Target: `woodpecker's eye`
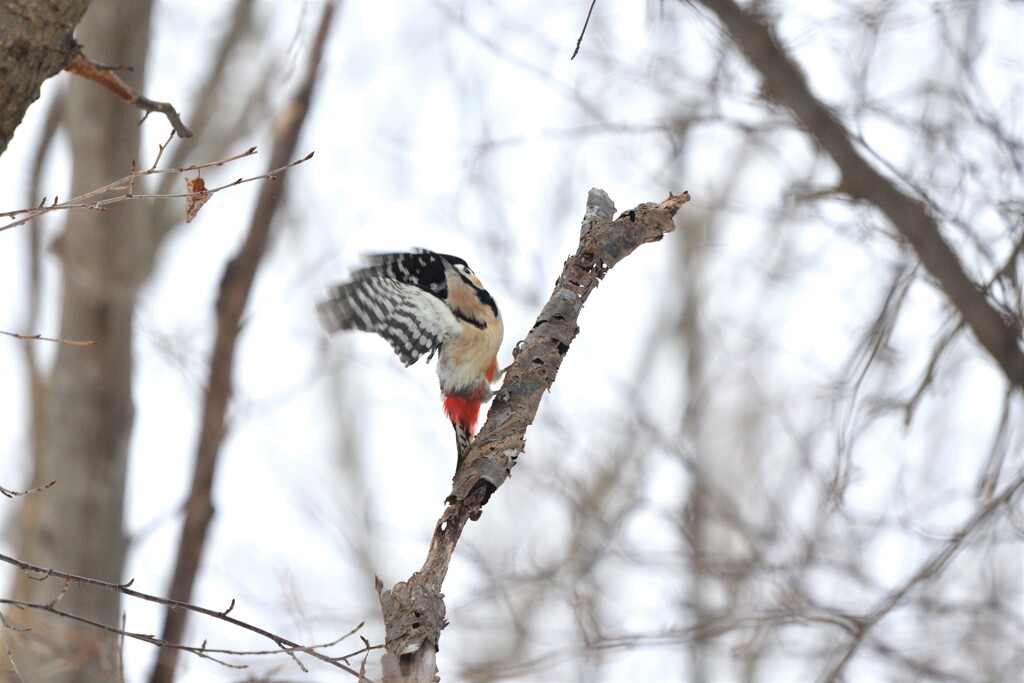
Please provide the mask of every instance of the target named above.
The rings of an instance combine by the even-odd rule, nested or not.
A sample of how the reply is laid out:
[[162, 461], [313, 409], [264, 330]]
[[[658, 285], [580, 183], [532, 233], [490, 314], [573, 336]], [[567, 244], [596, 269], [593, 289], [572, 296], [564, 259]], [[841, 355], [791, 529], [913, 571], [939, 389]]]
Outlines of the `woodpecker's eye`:
[[457, 267], [461, 273], [469, 277], [474, 277], [475, 275], [473, 271], [467, 266], [460, 263]]

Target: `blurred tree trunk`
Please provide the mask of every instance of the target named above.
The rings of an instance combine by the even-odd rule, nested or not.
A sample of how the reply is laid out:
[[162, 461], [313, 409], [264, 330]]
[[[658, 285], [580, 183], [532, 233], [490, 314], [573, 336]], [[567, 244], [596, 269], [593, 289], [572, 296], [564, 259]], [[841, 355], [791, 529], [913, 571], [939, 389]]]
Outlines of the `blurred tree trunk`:
[[[63, 266], [61, 337], [98, 340], [98, 347], [60, 346], [41, 407], [42, 435], [35, 447], [35, 480], [58, 481], [46, 494], [27, 497], [21, 510], [19, 556], [31, 563], [108, 581], [120, 582], [127, 543], [122, 526], [126, 464], [134, 414], [132, 399], [132, 318], [138, 290], [147, 273], [153, 246], [145, 204], [125, 201], [105, 210], [68, 212], [66, 230], [55, 246]], [[79, 194], [125, 175], [139, 148], [138, 112], [96, 85], [81, 79], [71, 80], [65, 122], [70, 135], [74, 164], [72, 194]], [[30, 612], [10, 615], [19, 625], [34, 627], [15, 641], [15, 659], [25, 680], [75, 682], [117, 680], [117, 641], [107, 633], [48, 615]], [[150, 0], [95, 0], [79, 27], [79, 36], [97, 62], [133, 66], [124, 76], [134, 87], [141, 87], [144, 76], [150, 14]], [[59, 602], [58, 608], [112, 626], [119, 625], [119, 594], [72, 586]], [[20, 576], [15, 587], [16, 599], [45, 603], [53, 599], [62, 586], [54, 581], [40, 582]]]

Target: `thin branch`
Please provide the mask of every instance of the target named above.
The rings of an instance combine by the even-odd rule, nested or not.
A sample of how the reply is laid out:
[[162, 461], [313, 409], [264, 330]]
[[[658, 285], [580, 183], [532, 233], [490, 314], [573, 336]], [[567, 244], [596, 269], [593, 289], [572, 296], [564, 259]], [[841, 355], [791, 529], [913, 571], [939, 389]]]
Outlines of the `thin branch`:
[[172, 125], [174, 131], [179, 137], [186, 138], [192, 137], [193, 133], [182, 121], [178, 113], [170, 103], [151, 100], [138, 94], [122, 79], [114, 72], [112, 67], [102, 66], [91, 61], [79, 50], [65, 67], [66, 71], [80, 76], [101, 85], [124, 101], [148, 113], [155, 112], [164, 114]]
[[570, 61], [574, 60], [580, 50], [583, 38], [587, 29], [593, 10], [596, 4], [596, 0], [592, 0], [591, 4], [589, 9], [582, 29], [576, 44], [576, 46], [572, 55]]
[[[166, 169], [156, 169], [156, 161], [151, 168], [140, 174], [130, 174], [106, 185], [78, 196], [64, 203], [59, 203], [56, 197], [50, 206], [46, 206], [46, 197], [35, 207], [4, 212], [0, 212], [0, 218], [9, 217], [13, 218], [24, 213], [45, 213], [49, 211], [68, 208], [73, 208], [70, 204], [83, 202], [91, 197], [97, 196], [126, 187], [134, 176], [139, 175], [146, 176], [172, 173], [177, 174], [213, 167], [223, 166], [236, 160], [257, 154], [257, 149], [254, 145], [243, 152], [216, 161], [182, 167]], [[0, 230], [5, 230], [19, 225], [27, 220], [22, 220], [0, 228]], [[161, 146], [157, 156], [157, 161], [162, 156], [166, 144]], [[34, 214], [27, 219], [35, 218]]]
[[[217, 331], [210, 357], [199, 438], [196, 448], [193, 475], [177, 552], [169, 594], [185, 601], [191, 594], [205, 547], [210, 523], [214, 513], [212, 498], [216, 469], [227, 428], [227, 415], [233, 388], [232, 374], [242, 318], [258, 270], [266, 250], [273, 218], [285, 194], [285, 187], [264, 191], [259, 195], [243, 244], [225, 267], [216, 304]], [[279, 127], [271, 154], [270, 165], [285, 168], [295, 163], [284, 163], [293, 155], [319, 79], [321, 61], [336, 6], [335, 1], [324, 4], [316, 37], [310, 49], [304, 76], [291, 100], [284, 105], [285, 124]], [[170, 683], [175, 677], [176, 655], [175, 650], [162, 650], [148, 680], [152, 683]], [[184, 632], [186, 613], [167, 609], [161, 637], [169, 641], [179, 641]], [[265, 175], [271, 176], [282, 169], [276, 169]]]
[[[140, 172], [134, 172], [105, 186], [96, 189], [65, 202], [58, 203], [56, 199], [49, 205], [45, 205], [45, 198], [37, 208], [0, 212], [0, 217], [12, 217], [25, 213], [30, 214], [0, 228], [0, 232], [22, 225], [48, 212], [57, 210], [82, 209], [105, 210], [106, 206], [131, 199], [169, 199], [195, 197], [200, 194], [210, 195], [232, 187], [259, 180], [277, 180], [281, 173], [312, 158], [316, 152], [310, 152], [306, 156], [292, 161], [260, 175], [238, 179], [232, 182], [206, 189], [202, 192], [147, 195], [132, 193], [135, 178], [153, 175], [171, 173], [181, 173], [213, 167], [222, 166], [233, 161], [256, 153], [256, 147], [251, 147], [243, 153], [212, 162], [171, 169], [157, 169], [153, 168]], [[123, 193], [91, 202], [83, 201], [92, 197], [116, 191]]]
[[71, 340], [59, 338], [46, 337], [40, 334], [30, 335], [26, 335], [0, 330], [0, 334], [21, 340], [30, 341], [44, 341], [51, 342], [73, 346], [85, 347], [92, 346], [98, 346], [99, 342], [95, 340]]
[[853, 198], [865, 200], [876, 207], [911, 246], [926, 269], [933, 276], [981, 345], [999, 366], [1009, 381], [1018, 388], [1024, 388], [1024, 357], [1019, 333], [992, 303], [984, 290], [967, 275], [959, 258], [942, 235], [936, 218], [931, 214], [925, 200], [908, 195], [872, 166], [858, 149], [849, 133], [836, 114], [813, 94], [802, 71], [779, 43], [769, 26], [751, 12], [743, 9], [732, 0], [699, 0], [715, 14], [737, 47], [743, 52], [751, 66], [761, 74], [767, 97], [788, 108], [819, 146], [829, 154], [840, 171], [839, 190]]
[[1020, 472], [1015, 479], [1006, 486], [994, 497], [978, 508], [968, 521], [909, 578], [898, 588], [892, 591], [867, 615], [862, 619], [855, 620], [859, 625], [853, 638], [842, 649], [835, 661], [821, 679], [825, 683], [832, 683], [842, 679], [843, 670], [864, 641], [869, 631], [884, 617], [900, 604], [904, 597], [919, 585], [940, 574], [954, 557], [965, 545], [967, 540], [986, 524], [992, 521], [995, 513], [999, 508], [1009, 505], [1020, 489], [1024, 488], [1024, 472]]
[[203, 658], [208, 659], [224, 666], [237, 669], [248, 668], [246, 664], [232, 664], [209, 655], [205, 646], [198, 647], [181, 645], [170, 643], [149, 634], [137, 633], [114, 627], [109, 626], [101, 622], [58, 609], [51, 603], [45, 604], [0, 598], [0, 603], [26, 609], [31, 609], [46, 612], [62, 618], [69, 619], [112, 634], [137, 640], [162, 648], [168, 648], [185, 651]]
[[7, 637], [7, 631], [23, 632], [27, 629], [17, 627], [9, 624], [6, 620], [2, 612], [0, 612], [0, 636], [2, 636], [6, 656], [16, 680], [19, 683], [24, 683], [24, 680], [19, 671], [14, 658], [10, 643]]
[[0, 486], [0, 495], [10, 498], [22, 496], [43, 491], [55, 485], [58, 481], [54, 480], [47, 484], [31, 489], [23, 491], [16, 491]]
[[[356, 671], [341, 663], [346, 659], [362, 652], [363, 650], [336, 657], [326, 655], [318, 651], [335, 645], [356, 633], [362, 627], [362, 623], [335, 640], [326, 643], [305, 646], [254, 625], [229, 616], [235, 604], [233, 599], [227, 608], [219, 612], [186, 602], [156, 596], [131, 589], [134, 579], [122, 584], [118, 584], [38, 566], [1, 554], [0, 561], [19, 568], [32, 580], [45, 581], [51, 578], [61, 578], [66, 581], [62, 594], [70, 586], [88, 586], [120, 593], [130, 597], [166, 606], [179, 611], [189, 611], [213, 618], [254, 633], [270, 640], [280, 647], [275, 650], [244, 652], [199, 648], [206, 652], [218, 654], [267, 654], [282, 653], [291, 655], [293, 659], [295, 654], [306, 654], [358, 676]], [[93, 625], [93, 623], [77, 616], [63, 613], [55, 609], [56, 599], [45, 606], [0, 599], [2, 603], [47, 611]], [[188, 651], [195, 649], [184, 646], [178, 646], [162, 639], [146, 636], [151, 643], [163, 647], [174, 647]], [[101, 624], [103, 629], [129, 637], [136, 636]], [[305, 671], [305, 667], [299, 662], [300, 668]], [[370, 646], [375, 649], [381, 646]]]
[[613, 220], [614, 206], [604, 191], [594, 189], [589, 195], [578, 251], [567, 260], [552, 295], [525, 340], [519, 346], [501, 389], [495, 395], [486, 422], [466, 453], [463, 466], [456, 472], [448, 505], [437, 524], [425, 562], [418, 572], [386, 592], [379, 580], [377, 584], [385, 625], [387, 654], [383, 657], [384, 681], [431, 681], [436, 671], [434, 660], [441, 629], [445, 626], [445, 609], [441, 589], [453, 553], [467, 521], [478, 519], [489, 497], [507, 478], [525, 446], [525, 432], [534, 419], [541, 400], [554, 381], [562, 361], [578, 331], [577, 319], [587, 298], [613, 266], [643, 244], [657, 241], [675, 228], [673, 217], [690, 198], [688, 193], [670, 197], [660, 204], [642, 204]]

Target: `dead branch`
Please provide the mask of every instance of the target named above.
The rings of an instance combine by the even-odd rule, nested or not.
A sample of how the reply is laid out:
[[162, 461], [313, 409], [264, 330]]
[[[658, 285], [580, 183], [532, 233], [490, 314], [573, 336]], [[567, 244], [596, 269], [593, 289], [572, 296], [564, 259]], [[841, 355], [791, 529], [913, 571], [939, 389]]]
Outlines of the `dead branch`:
[[[58, 610], [55, 606], [59, 598], [46, 604], [31, 603], [0, 598], [0, 603], [49, 612], [58, 616], [71, 619], [109, 632], [147, 642], [162, 648], [174, 648], [202, 656], [206, 653], [237, 655], [259, 655], [288, 654], [305, 673], [306, 668], [294, 655], [306, 654], [319, 660], [358, 676], [357, 672], [342, 663], [349, 658], [363, 653], [368, 647], [340, 656], [328, 656], [321, 651], [332, 647], [355, 634], [363, 627], [362, 623], [343, 635], [331, 641], [313, 645], [301, 645], [281, 636], [228, 615], [235, 607], [234, 599], [223, 611], [213, 610], [186, 602], [145, 593], [132, 589], [133, 579], [123, 584], [118, 584], [38, 566], [1, 554], [0, 561], [18, 567], [32, 580], [45, 581], [51, 578], [60, 578], [65, 580], [64, 592], [71, 586], [88, 586], [120, 593], [130, 597], [166, 606], [176, 611], [189, 611], [213, 618], [254, 633], [274, 642], [279, 648], [272, 650], [238, 651], [181, 645], [145, 634], [136, 634]], [[367, 646], [372, 650], [382, 646]]]
[[838, 189], [851, 197], [869, 202], [882, 212], [912, 247], [923, 265], [934, 278], [982, 346], [1000, 367], [1010, 382], [1018, 388], [1024, 388], [1024, 353], [1020, 345], [1020, 335], [991, 302], [982, 288], [968, 277], [957, 255], [943, 237], [937, 223], [924, 202], [905, 193], [873, 167], [857, 149], [848, 131], [835, 114], [812, 93], [802, 71], [779, 43], [766, 23], [731, 0], [699, 0], [715, 14], [733, 41], [762, 76], [767, 96], [788, 108], [819, 146], [830, 155], [841, 174]]
[[8, 498], [12, 498], [26, 495], [40, 492], [44, 490], [48, 489], [56, 484], [56, 479], [47, 484], [23, 491], [19, 491], [8, 489], [0, 485], [0, 494]]
[[0, 637], [2, 637], [4, 644], [5, 655], [10, 665], [10, 669], [18, 683], [24, 683], [24, 679], [21, 675], [14, 658], [13, 652], [7, 637], [7, 631], [23, 632], [28, 629], [17, 627], [8, 623], [0, 611]]
[[[134, 193], [134, 182], [141, 177], [170, 173], [179, 174], [202, 169], [222, 166], [236, 160], [256, 154], [256, 147], [251, 147], [244, 152], [219, 160], [183, 167], [164, 169], [151, 168], [144, 171], [133, 171], [126, 176], [113, 182], [64, 202], [58, 202], [56, 198], [47, 206], [45, 197], [38, 207], [0, 212], [0, 217], [13, 217], [23, 214], [29, 214], [22, 218], [0, 227], [0, 232], [25, 224], [46, 213], [59, 210], [82, 209], [105, 210], [105, 206], [132, 199], [160, 199], [193, 198], [201, 194], [208, 196], [232, 187], [259, 180], [277, 180], [281, 173], [314, 157], [314, 151], [303, 157], [283, 164], [272, 170], [260, 175], [240, 179], [211, 188], [206, 188], [200, 192], [147, 195]], [[104, 195], [112, 192], [119, 192], [114, 196], [88, 202], [90, 198]], [[165, 145], [160, 150], [161, 155]]]
[[477, 520], [490, 495], [506, 480], [525, 446], [525, 432], [533, 421], [543, 394], [551, 388], [563, 359], [578, 331], [577, 320], [585, 301], [610, 269], [642, 244], [658, 241], [674, 229], [673, 217], [690, 198], [687, 192], [670, 197], [660, 204], [644, 203], [612, 220], [615, 207], [604, 191], [596, 189], [590, 191], [578, 251], [567, 260], [551, 297], [518, 350], [501, 389], [495, 395], [484, 426], [467, 451], [463, 466], [456, 472], [447, 507], [436, 526], [426, 560], [420, 570], [388, 591], [377, 581], [386, 631], [386, 650], [382, 663], [385, 683], [432, 681], [436, 671], [434, 660], [441, 631], [445, 624], [445, 610], [441, 588], [454, 550], [468, 520]]
[[593, 0], [588, 11], [583, 27], [579, 36], [573, 53], [570, 59], [570, 61], [574, 60], [581, 48], [583, 38], [586, 32], [594, 7], [596, 4], [596, 0]]
[[69, 72], [80, 76], [99, 84], [124, 101], [148, 113], [157, 112], [165, 115], [178, 136], [184, 138], [192, 137], [193, 133], [190, 128], [183, 123], [178, 113], [170, 103], [151, 100], [138, 94], [122, 79], [114, 72], [114, 68], [96, 64], [87, 58], [79, 48], [64, 69]]
[[82, 347], [99, 345], [99, 342], [95, 340], [72, 340], [47, 337], [40, 334], [30, 335], [26, 335], [0, 330], [0, 334], [21, 340], [30, 341], [45, 341], [74, 346], [78, 346]]
[[[232, 392], [232, 370], [243, 315], [257, 271], [265, 251], [273, 218], [285, 192], [280, 188], [275, 192], [265, 191], [259, 196], [244, 243], [225, 267], [216, 304], [217, 332], [211, 356], [192, 484], [185, 508], [186, 514], [176, 555], [175, 567], [169, 593], [177, 599], [187, 600], [191, 594], [205, 545], [209, 524], [213, 516], [212, 492], [216, 468], [227, 427], [227, 412]], [[319, 67], [336, 5], [330, 2], [324, 5], [317, 35], [308, 57], [305, 76], [293, 98], [282, 109], [283, 120], [271, 154], [270, 166], [287, 166], [286, 162], [293, 154], [318, 81]], [[171, 683], [175, 675], [177, 652], [173, 649], [162, 649], [150, 677], [150, 683]], [[186, 613], [178, 610], [166, 610], [162, 639], [172, 642], [179, 642], [184, 632]]]

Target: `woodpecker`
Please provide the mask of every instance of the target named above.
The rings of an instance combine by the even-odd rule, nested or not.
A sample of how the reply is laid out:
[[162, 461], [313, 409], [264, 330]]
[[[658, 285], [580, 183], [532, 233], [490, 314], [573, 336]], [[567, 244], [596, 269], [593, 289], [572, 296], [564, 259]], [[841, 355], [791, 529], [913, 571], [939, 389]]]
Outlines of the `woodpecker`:
[[378, 254], [368, 257], [368, 265], [352, 272], [351, 281], [328, 288], [326, 299], [316, 305], [323, 328], [329, 333], [353, 329], [376, 333], [387, 341], [406, 367], [426, 354], [428, 362], [438, 354], [437, 370], [445, 414], [451, 421], [456, 434], [457, 468], [461, 467], [465, 452], [474, 434], [482, 403], [491, 397], [491, 384], [497, 372], [497, 353], [503, 337], [503, 322], [495, 301], [465, 261], [458, 257], [420, 249], [411, 252]]

